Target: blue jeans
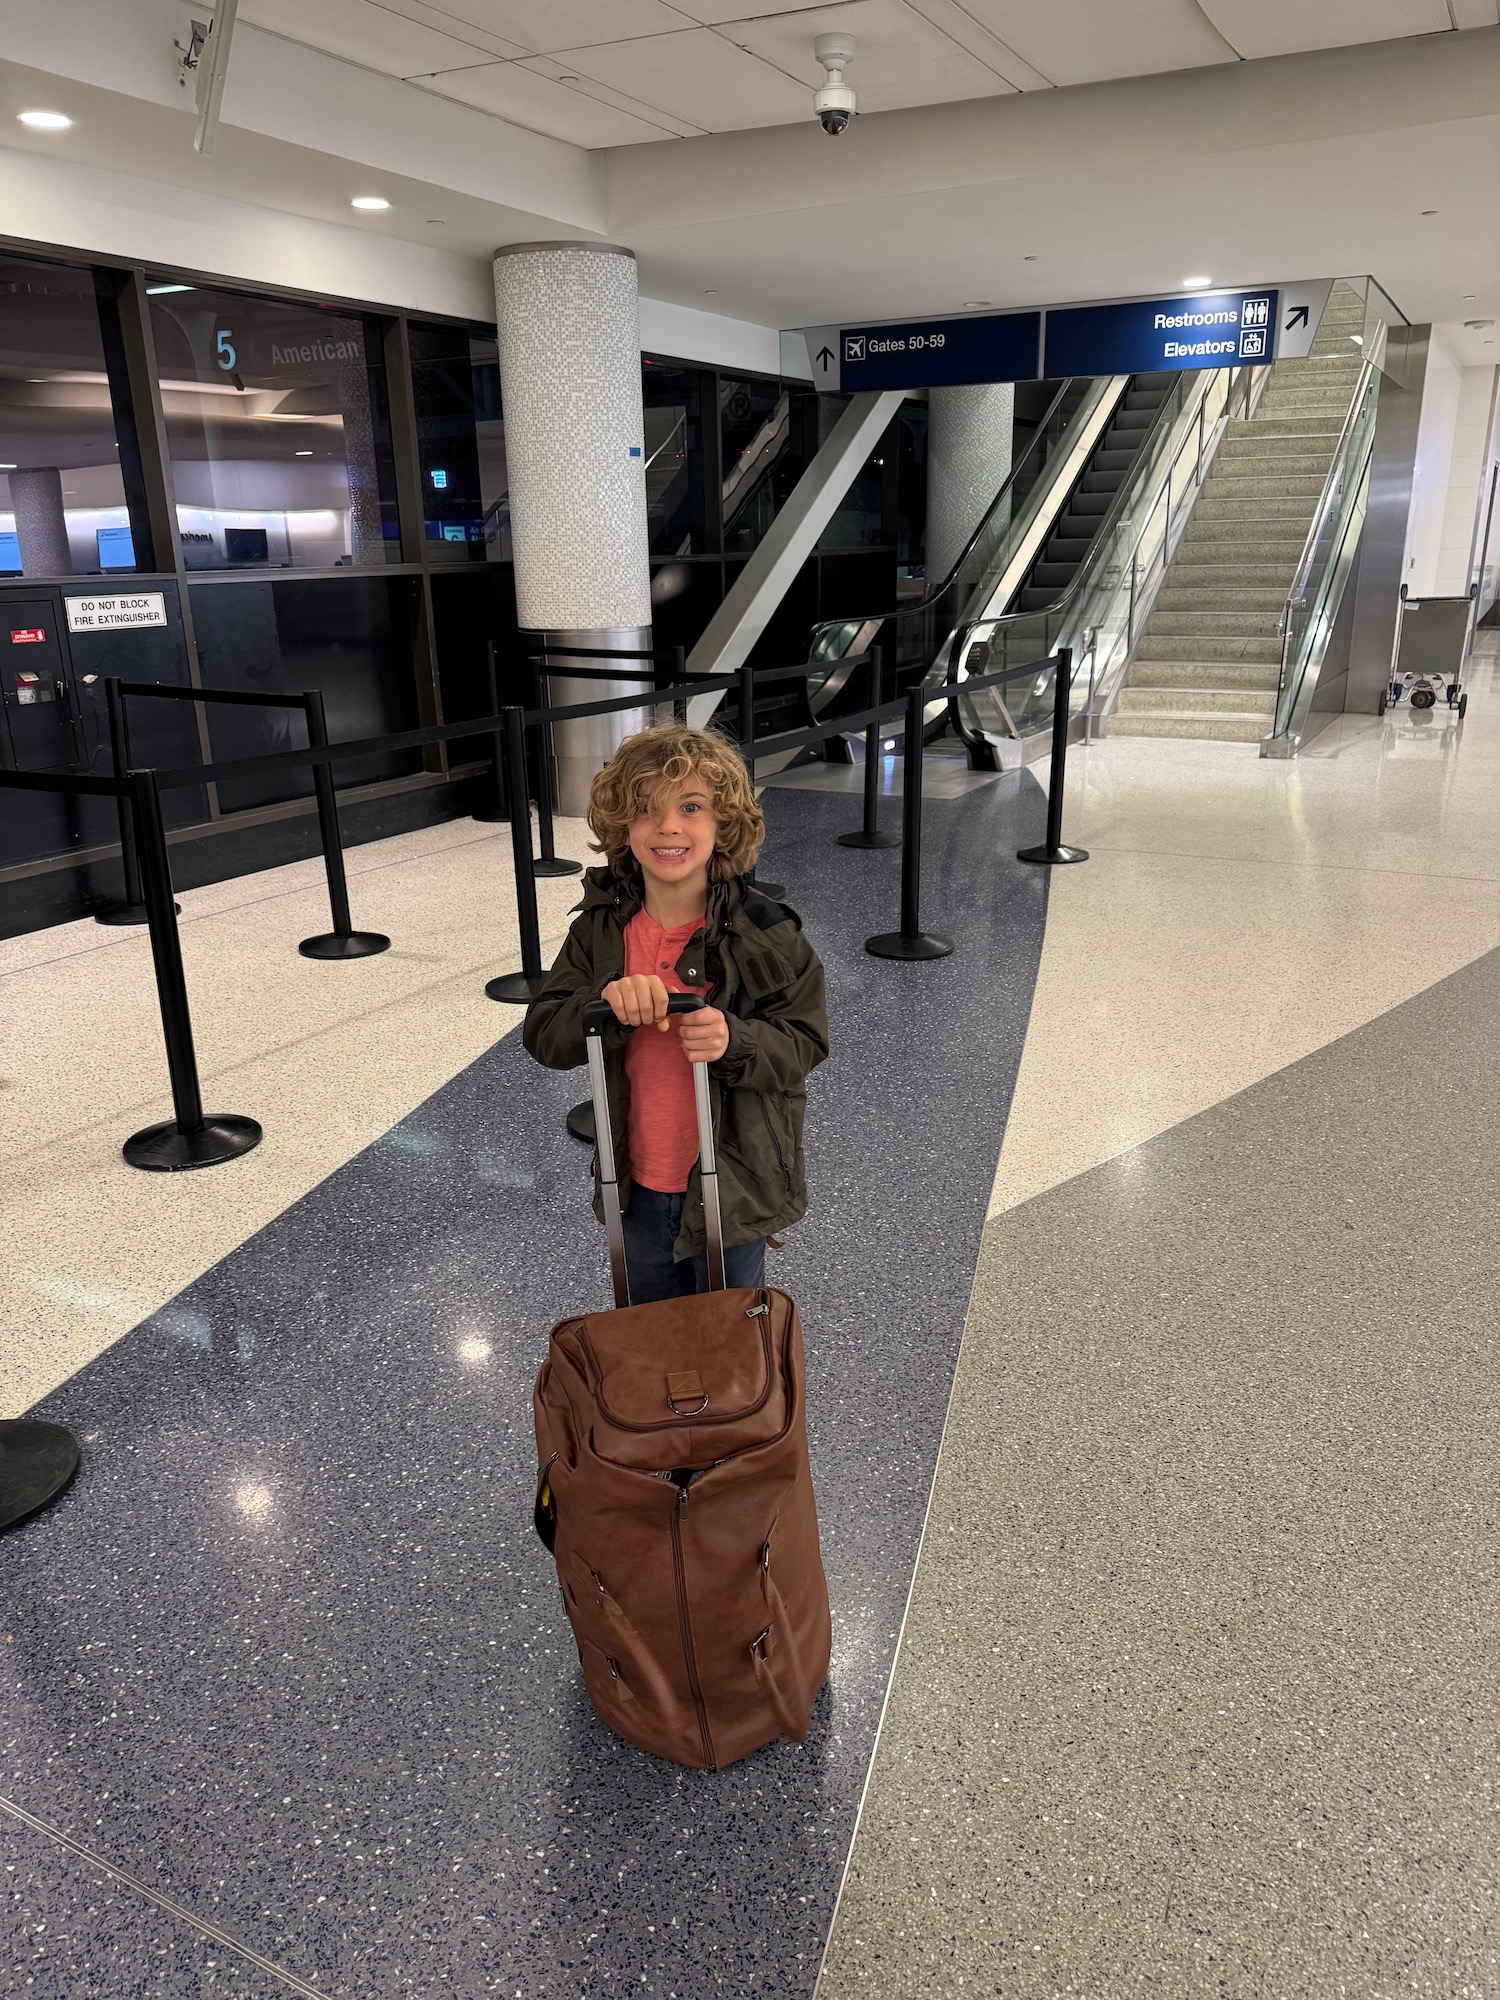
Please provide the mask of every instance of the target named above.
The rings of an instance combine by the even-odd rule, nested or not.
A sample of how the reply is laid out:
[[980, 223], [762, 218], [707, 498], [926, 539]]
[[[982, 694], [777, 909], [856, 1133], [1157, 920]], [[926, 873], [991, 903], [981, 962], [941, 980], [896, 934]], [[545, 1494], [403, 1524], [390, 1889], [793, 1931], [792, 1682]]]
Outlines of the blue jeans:
[[[706, 1254], [676, 1262], [672, 1251], [681, 1226], [685, 1194], [660, 1192], [634, 1185], [623, 1227], [632, 1304], [643, 1304], [709, 1290]], [[765, 1240], [757, 1240], [725, 1249], [725, 1278], [728, 1288], [758, 1288], [764, 1285]]]

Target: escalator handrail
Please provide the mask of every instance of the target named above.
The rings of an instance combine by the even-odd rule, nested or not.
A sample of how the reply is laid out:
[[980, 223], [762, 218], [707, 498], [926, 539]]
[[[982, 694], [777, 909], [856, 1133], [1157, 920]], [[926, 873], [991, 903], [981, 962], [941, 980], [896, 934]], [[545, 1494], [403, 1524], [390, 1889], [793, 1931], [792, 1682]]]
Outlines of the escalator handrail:
[[1320, 533], [1343, 471], [1343, 462], [1351, 433], [1362, 405], [1369, 382], [1376, 371], [1373, 356], [1366, 356], [1363, 363], [1313, 516], [1298, 564], [1280, 616], [1278, 630], [1284, 637], [1289, 631], [1294, 608], [1304, 596]]
[[836, 626], [883, 622], [890, 617], [920, 611], [933, 603], [955, 583], [966, 561], [985, 533], [1001, 502], [1009, 496], [1016, 481], [1066, 396], [1079, 380], [1090, 381], [1097, 378], [1067, 378], [1037, 424], [1035, 433], [1018, 460], [1013, 463], [980, 521], [943, 579], [920, 595], [879, 613], [860, 616], [849, 614], [816, 622], [813, 635]]

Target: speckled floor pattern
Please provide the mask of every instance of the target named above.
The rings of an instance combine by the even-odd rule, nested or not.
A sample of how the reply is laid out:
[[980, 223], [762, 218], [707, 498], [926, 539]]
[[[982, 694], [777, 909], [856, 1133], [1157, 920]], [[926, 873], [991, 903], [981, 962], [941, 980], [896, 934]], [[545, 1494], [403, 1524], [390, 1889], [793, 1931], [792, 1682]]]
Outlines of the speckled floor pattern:
[[[838, 849], [848, 799], [777, 794], [765, 872], [789, 884], [828, 965], [835, 1054], [812, 1080], [810, 1213], [774, 1266], [801, 1304], [808, 1337], [811, 1431], [835, 1621], [834, 1666], [807, 1745], [781, 1744], [713, 1777], [655, 1762], [610, 1737], [588, 1709], [552, 1573], [529, 1527], [534, 1467], [528, 1390], [553, 1318], [606, 1296], [602, 1235], [588, 1216], [584, 1154], [561, 1128], [582, 1079], [537, 1071], [511, 1035], [68, 1382], [42, 1408], [84, 1434], [86, 1463], [67, 1499], [5, 1540], [0, 1648], [0, 1791], [330, 1997], [673, 1995], [808, 1995], [815, 1977], [902, 1617], [1040, 948], [1047, 880], [1007, 858], [1039, 819], [1035, 782], [1023, 774], [927, 814], [927, 920], [957, 937], [952, 959], [907, 967], [869, 958], [862, 939], [895, 923], [900, 856]], [[75, 1954], [108, 1954], [116, 1905], [74, 1880], [20, 1884], [26, 1908], [50, 1898]], [[146, 1980], [160, 1913], [138, 1910], [140, 1989], [196, 1996], [197, 1962], [176, 1986]]]
[[1494, 1326], [1500, 1283], [1500, 951], [1239, 1095], [989, 1223], [911, 1613], [817, 2000], [980, 1994], [1035, 2000], [1487, 2000], [1500, 1989], [1500, 1865], [1497, 1861], [1500, 1616], [1495, 1560], [1500, 1511], [1500, 1388]]

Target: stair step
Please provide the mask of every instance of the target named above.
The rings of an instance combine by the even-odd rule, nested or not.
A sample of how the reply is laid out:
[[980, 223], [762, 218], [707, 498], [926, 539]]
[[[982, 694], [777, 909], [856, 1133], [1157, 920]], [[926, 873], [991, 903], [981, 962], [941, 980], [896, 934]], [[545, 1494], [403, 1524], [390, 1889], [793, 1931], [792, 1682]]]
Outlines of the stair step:
[[1217, 637], [1202, 635], [1157, 635], [1153, 633], [1142, 641], [1139, 658], [1147, 662], [1195, 662], [1244, 661], [1279, 665], [1281, 657], [1281, 639], [1276, 635], [1249, 637]]
[[1216, 609], [1201, 607], [1182, 609], [1154, 609], [1147, 630], [1149, 637], [1199, 634], [1206, 639], [1254, 638], [1275, 636], [1280, 605], [1257, 612], [1235, 607]]
[[1169, 712], [1120, 714], [1116, 711], [1109, 719], [1106, 733], [1110, 736], [1221, 741], [1251, 744], [1260, 742], [1269, 732], [1266, 719], [1262, 714], [1193, 714]]
[[1332, 461], [1332, 448], [1306, 450], [1294, 448], [1294, 440], [1271, 440], [1266, 448], [1229, 453], [1227, 445], [1221, 448], [1210, 474], [1211, 482], [1218, 486], [1225, 478], [1268, 477], [1283, 474], [1289, 478], [1317, 480], [1320, 491]]
[[1258, 662], [1170, 662], [1137, 660], [1130, 669], [1130, 688], [1171, 690], [1209, 687], [1222, 690], [1247, 689], [1259, 692], [1275, 691], [1279, 677], [1279, 666]]
[[1187, 582], [1171, 574], [1156, 599], [1156, 613], [1203, 611], [1213, 613], [1227, 612], [1268, 613], [1274, 618], [1279, 616], [1285, 597], [1285, 590], [1273, 584], [1258, 586], [1206, 581]]
[[1278, 466], [1273, 469], [1245, 469], [1216, 466], [1206, 491], [1214, 497], [1253, 499], [1278, 495], [1307, 502], [1309, 509], [1321, 494], [1326, 476], [1326, 468], [1303, 471]]
[[1257, 714], [1273, 718], [1276, 704], [1275, 686], [1265, 692], [1245, 689], [1179, 688], [1168, 690], [1153, 686], [1137, 687], [1133, 680], [1118, 697], [1113, 714]]

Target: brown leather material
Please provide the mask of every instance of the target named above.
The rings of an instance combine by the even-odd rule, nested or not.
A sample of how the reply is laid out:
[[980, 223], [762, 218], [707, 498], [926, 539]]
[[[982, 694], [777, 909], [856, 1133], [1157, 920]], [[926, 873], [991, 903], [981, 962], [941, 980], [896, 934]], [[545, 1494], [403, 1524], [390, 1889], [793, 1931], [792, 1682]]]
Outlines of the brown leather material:
[[[773, 1361], [795, 1308], [785, 1294], [737, 1290], [694, 1295], [563, 1322], [552, 1337], [585, 1381], [587, 1402], [573, 1412], [580, 1435], [592, 1432], [596, 1450], [614, 1464], [648, 1469], [706, 1469], [731, 1452], [777, 1437], [788, 1422], [784, 1373]], [[691, 1377], [698, 1385], [689, 1395], [675, 1395], [670, 1384]]]
[[[796, 1306], [783, 1292], [716, 1292], [560, 1323], [533, 1393], [537, 1443], [555, 1513], [555, 1554], [565, 1607], [579, 1645], [588, 1693], [603, 1720], [622, 1737], [656, 1755], [699, 1768], [721, 1768], [780, 1736], [804, 1739], [813, 1701], [829, 1670], [831, 1627], [806, 1444], [803, 1342]], [[693, 1376], [702, 1384], [677, 1402], [708, 1401], [699, 1416], [679, 1416], [668, 1401]]]

